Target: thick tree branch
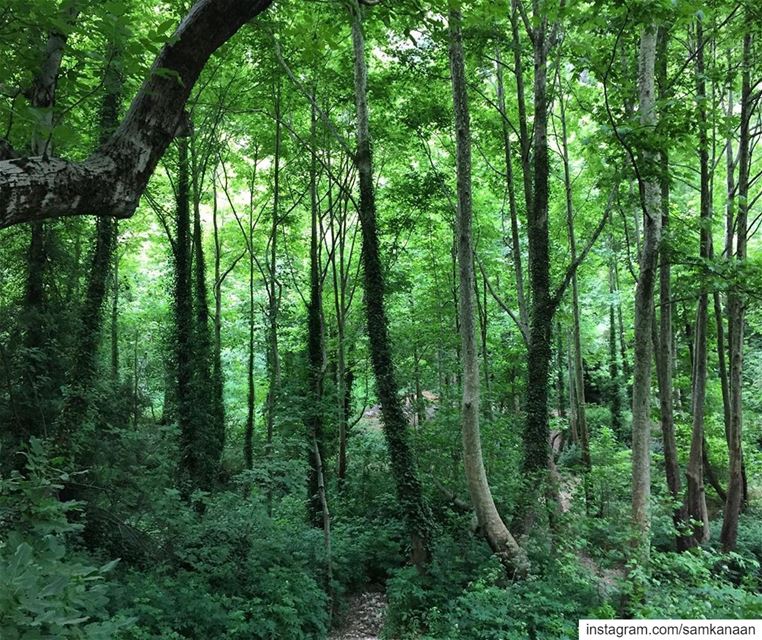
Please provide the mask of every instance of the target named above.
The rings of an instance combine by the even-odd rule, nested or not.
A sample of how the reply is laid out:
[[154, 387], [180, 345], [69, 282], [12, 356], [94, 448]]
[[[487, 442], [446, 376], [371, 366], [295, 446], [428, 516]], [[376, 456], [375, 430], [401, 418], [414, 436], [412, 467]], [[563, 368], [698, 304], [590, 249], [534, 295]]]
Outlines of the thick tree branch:
[[0, 161], [0, 228], [24, 222], [74, 215], [93, 215], [126, 218], [133, 214], [151, 175], [170, 142], [182, 126], [184, 109], [193, 86], [211, 55], [246, 23], [268, 7], [273, 0], [197, 0], [171, 39], [162, 49], [124, 119], [114, 134], [85, 161], [78, 163], [43, 156]]

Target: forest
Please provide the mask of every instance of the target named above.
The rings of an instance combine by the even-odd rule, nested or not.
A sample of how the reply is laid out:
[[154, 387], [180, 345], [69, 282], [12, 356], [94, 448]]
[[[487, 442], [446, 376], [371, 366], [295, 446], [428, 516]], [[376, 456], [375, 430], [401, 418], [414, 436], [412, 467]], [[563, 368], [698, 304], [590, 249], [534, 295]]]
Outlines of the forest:
[[581, 619], [762, 619], [762, 189], [762, 5], [755, 0], [1, 0], [0, 5], [0, 333], [0, 639], [5, 640], [302, 640], [574, 640]]

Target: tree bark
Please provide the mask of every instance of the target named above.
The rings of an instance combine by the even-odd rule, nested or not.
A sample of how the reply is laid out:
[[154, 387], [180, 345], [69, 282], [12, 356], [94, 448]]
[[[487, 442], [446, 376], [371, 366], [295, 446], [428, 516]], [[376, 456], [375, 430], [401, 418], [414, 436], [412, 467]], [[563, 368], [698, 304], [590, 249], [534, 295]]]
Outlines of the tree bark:
[[[673, 521], [677, 533], [676, 544], [678, 549], [685, 549], [686, 541], [683, 533], [686, 511], [682, 504], [680, 472], [675, 435], [673, 403], [673, 324], [672, 319], [671, 262], [670, 247], [668, 235], [670, 211], [669, 157], [666, 148], [664, 148], [659, 150], [662, 234], [667, 240], [662, 242], [659, 252], [659, 306], [660, 310], [657, 340], [653, 343], [656, 349], [655, 361], [659, 394], [660, 420], [663, 444], [666, 481], [674, 506], [673, 511]], [[657, 35], [657, 48], [655, 68], [656, 80], [660, 99], [665, 94], [667, 79], [667, 57], [669, 38], [668, 30], [661, 28]]]
[[83, 162], [73, 162], [43, 154], [30, 157], [0, 161], [0, 228], [23, 222], [75, 215], [93, 215], [126, 218], [133, 214], [150, 177], [169, 144], [183, 124], [183, 110], [192, 89], [209, 57], [247, 22], [271, 5], [271, 0], [198, 0], [189, 11], [170, 40], [161, 50], [126, 115], [113, 135]]
[[307, 422], [308, 442], [311, 446], [309, 459], [310, 469], [308, 484], [308, 507], [312, 524], [316, 527], [324, 526], [326, 545], [330, 545], [330, 518], [327, 508], [322, 460], [322, 449], [323, 427], [322, 417], [323, 387], [323, 333], [321, 309], [322, 305], [322, 276], [318, 250], [320, 238], [317, 190], [317, 172], [316, 139], [317, 116], [314, 100], [311, 115], [311, 131], [312, 145], [310, 167], [310, 195], [311, 217], [310, 254], [310, 295], [308, 309], [308, 393]]
[[[573, 391], [573, 398], [575, 406], [575, 416], [582, 452], [582, 461], [585, 469], [589, 472], [591, 465], [588, 428], [587, 424], [584, 388], [584, 372], [581, 343], [579, 297], [576, 270], [571, 279], [572, 291], [572, 312], [573, 326], [572, 333], [574, 349], [573, 353], [575, 373], [575, 385]], [[577, 259], [577, 254], [574, 221], [573, 196], [569, 160], [565, 103], [562, 90], [559, 90], [559, 99], [562, 134], [561, 144], [564, 175], [567, 233], [570, 251], [570, 260], [573, 264]]]
[[460, 0], [449, 0], [449, 51], [455, 123], [457, 187], [457, 214], [456, 218], [457, 252], [459, 272], [459, 319], [463, 373], [463, 390], [461, 410], [465, 473], [473, 506], [480, 526], [493, 551], [510, 570], [523, 573], [528, 569], [528, 562], [525, 554], [507, 528], [496, 509], [486, 475], [482, 453], [479, 422], [480, 381], [474, 309], [474, 279], [472, 235], [471, 154], [470, 123], [465, 66], [462, 42]]
[[[498, 108], [501, 116], [501, 125], [506, 173], [506, 185], [508, 193], [510, 219], [511, 227], [511, 247], [519, 313], [519, 318], [523, 326], [523, 331], [527, 333], [529, 324], [529, 314], [525, 296], [524, 279], [518, 222], [518, 210], [515, 193], [510, 135], [508, 129], [503, 76], [503, 68], [498, 47], [496, 68]], [[515, 64], [520, 64], [520, 52], [519, 59]]]
[[381, 263], [376, 218], [376, 210], [371, 143], [369, 131], [369, 113], [367, 99], [367, 68], [365, 58], [365, 47], [360, 5], [355, 1], [352, 7], [352, 35], [357, 126], [357, 149], [355, 157], [360, 182], [360, 218], [362, 230], [365, 301], [371, 356], [379, 398], [381, 402], [384, 428], [399, 500], [411, 540], [413, 562], [421, 569], [428, 562], [431, 527], [429, 510], [424, 498], [408, 436], [406, 419], [398, 396], [384, 301], [385, 287], [383, 268]]
[[[636, 287], [634, 318], [635, 352], [633, 389], [632, 448], [632, 514], [636, 537], [635, 542], [639, 561], [646, 562], [649, 556], [650, 506], [650, 452], [651, 436], [650, 403], [652, 347], [653, 297], [655, 285], [657, 260], [661, 238], [661, 193], [656, 167], [658, 159], [652, 150], [644, 150], [642, 154], [643, 168], [647, 173], [640, 183], [644, 223], [643, 244], [640, 259], [640, 271]], [[652, 130], [657, 121], [654, 74], [657, 34], [655, 26], [647, 25], [643, 30], [640, 41], [638, 86], [640, 121], [643, 129]]]
[[212, 356], [212, 378], [213, 412], [220, 429], [221, 441], [221, 448], [224, 448], [225, 435], [224, 373], [222, 363], [222, 285], [225, 277], [221, 269], [221, 257], [222, 247], [219, 226], [216, 183], [213, 179], [212, 190], [212, 212], [214, 251], [214, 284], [213, 289], [214, 305]]
[[269, 254], [267, 258], [267, 280], [268, 306], [267, 313], [268, 325], [267, 338], [268, 342], [267, 353], [267, 362], [269, 383], [266, 404], [267, 456], [271, 455], [280, 386], [280, 358], [278, 340], [278, 318], [280, 302], [280, 285], [277, 272], [277, 258], [278, 236], [280, 222], [280, 185], [282, 128], [281, 119], [281, 87], [280, 80], [276, 80], [274, 99], [275, 140], [273, 172], [273, 204], [270, 236], [268, 242]]
[[176, 218], [174, 292], [176, 380], [177, 421], [180, 432], [180, 479], [181, 489], [186, 498], [190, 496], [193, 489], [199, 486], [199, 462], [197, 446], [197, 424], [194, 418], [193, 393], [193, 315], [192, 292], [190, 186], [187, 138], [180, 138], [178, 142], [178, 167], [176, 201]]
[[611, 417], [611, 429], [619, 440], [623, 439], [622, 400], [621, 381], [618, 358], [616, 308], [618, 304], [618, 294], [615, 281], [613, 247], [612, 248], [612, 255], [609, 261], [609, 292], [610, 296], [609, 309], [609, 402]]
[[[709, 520], [705, 498], [703, 461], [704, 457], [704, 418], [707, 372], [708, 294], [703, 284], [697, 306], [694, 342], [694, 355], [692, 373], [692, 436], [686, 476], [687, 481], [686, 514], [691, 523], [688, 545], [692, 547], [703, 543], [709, 539]], [[712, 241], [711, 237], [712, 207], [710, 188], [710, 170], [704, 53], [703, 19], [699, 13], [696, 20], [696, 98], [698, 111], [700, 183], [700, 235], [699, 256], [704, 262], [712, 259]]]
[[[745, 302], [737, 286], [733, 286], [728, 295], [730, 362], [729, 388], [730, 396], [730, 427], [728, 435], [729, 461], [729, 479], [721, 535], [723, 551], [735, 550], [738, 528], [738, 521], [743, 499], [743, 472], [742, 429], [743, 423], [742, 384]], [[735, 245], [734, 257], [737, 263], [743, 263], [747, 254], [747, 228], [750, 155], [750, 126], [753, 98], [750, 72], [751, 62], [752, 36], [748, 31], [743, 40], [741, 114], [738, 160], [739, 174], [737, 189], [738, 209], [735, 224]]]
[[530, 340], [527, 358], [528, 377], [526, 410], [527, 414], [524, 437], [524, 470], [533, 474], [547, 469], [549, 457], [548, 378], [551, 355], [551, 326], [553, 314], [550, 292], [550, 265], [548, 211], [549, 189], [549, 175], [547, 129], [548, 104], [547, 99], [547, 17], [538, 14], [534, 17], [540, 21], [533, 34], [534, 68], [534, 102], [533, 171], [533, 188], [528, 211], [529, 265], [531, 302], [530, 323]]

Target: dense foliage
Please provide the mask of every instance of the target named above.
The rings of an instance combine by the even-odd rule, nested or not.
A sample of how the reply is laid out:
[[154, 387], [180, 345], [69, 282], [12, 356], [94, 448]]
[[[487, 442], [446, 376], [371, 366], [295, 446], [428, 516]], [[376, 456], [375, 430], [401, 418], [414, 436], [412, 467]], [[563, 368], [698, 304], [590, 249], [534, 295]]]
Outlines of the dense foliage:
[[[79, 164], [114, 141], [147, 79], [180, 84], [191, 66], [151, 67], [156, 55], [184, 45], [173, 31], [190, 7], [175, 0], [7, 2], [0, 15], [0, 241], [0, 633], [1, 639], [325, 639], [355, 615], [355, 594], [382, 590], [387, 601], [383, 638], [554, 640], [575, 637], [579, 618], [762, 618], [762, 305], [762, 246], [759, 239], [762, 15], [757, 2], [507, 0], [277, 2], [231, 34], [205, 65], [167, 139], [171, 140], [133, 215], [60, 216], [57, 210], [94, 195], [58, 185], [34, 203], [41, 217], [14, 224], [23, 189], [12, 181], [57, 157]], [[98, 185], [105, 194], [133, 188], [127, 179]], [[198, 0], [196, 8], [239, 4], [230, 0]]]

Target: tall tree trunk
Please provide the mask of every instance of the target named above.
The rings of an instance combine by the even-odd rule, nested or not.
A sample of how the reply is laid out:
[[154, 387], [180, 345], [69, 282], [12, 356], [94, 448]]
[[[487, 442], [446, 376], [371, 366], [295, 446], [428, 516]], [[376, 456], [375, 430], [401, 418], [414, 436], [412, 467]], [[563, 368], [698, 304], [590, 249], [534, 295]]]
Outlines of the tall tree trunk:
[[210, 333], [206, 266], [200, 211], [200, 186], [198, 182], [198, 169], [192, 144], [192, 160], [193, 234], [193, 257], [194, 329], [194, 362], [195, 414], [203, 420], [199, 437], [199, 445], [203, 452], [202, 462], [205, 486], [210, 486], [218, 473], [224, 442], [224, 423], [220, 423], [216, 411], [221, 401], [215, 395], [216, 389], [213, 383], [212, 370], [212, 337]]
[[[533, 40], [534, 60], [534, 125], [533, 148], [533, 188], [528, 216], [529, 260], [530, 288], [531, 293], [530, 338], [527, 359], [528, 378], [527, 383], [526, 421], [524, 437], [524, 470], [534, 474], [547, 469], [549, 456], [548, 387], [549, 364], [551, 357], [551, 327], [553, 312], [550, 294], [550, 267], [548, 209], [549, 191], [549, 174], [547, 128], [548, 105], [547, 100], [547, 18], [536, 10], [535, 20], [540, 22], [534, 30]], [[539, 2], [535, 2], [535, 10], [539, 9]]]
[[280, 301], [280, 288], [277, 272], [277, 256], [278, 236], [280, 221], [280, 198], [281, 144], [282, 131], [281, 114], [281, 83], [276, 81], [274, 105], [275, 133], [275, 142], [273, 176], [273, 208], [269, 242], [268, 271], [268, 340], [267, 359], [269, 383], [266, 406], [267, 452], [271, 455], [280, 384], [280, 359], [278, 341], [278, 317]]
[[526, 556], [503, 522], [495, 506], [487, 479], [482, 453], [479, 422], [480, 381], [474, 309], [474, 278], [472, 236], [471, 152], [470, 123], [465, 66], [462, 42], [460, 0], [449, 0], [449, 51], [455, 121], [457, 188], [457, 222], [456, 227], [459, 275], [459, 319], [463, 373], [463, 390], [461, 410], [465, 472], [472, 503], [480, 526], [492, 549], [509, 569], [523, 573], [529, 567]]
[[[69, 384], [58, 420], [59, 438], [68, 439], [72, 433], [86, 423], [91, 406], [91, 400], [97, 373], [97, 354], [103, 327], [103, 306], [108, 287], [109, 278], [114, 261], [116, 241], [116, 221], [111, 218], [97, 218], [96, 231], [84, 301], [79, 312], [79, 321], [72, 366], [68, 375]], [[99, 137], [101, 144], [109, 138], [117, 126], [124, 79], [121, 70], [121, 52], [114, 42], [110, 42], [107, 48], [109, 61], [104, 72], [103, 82], [105, 92], [100, 109]], [[95, 439], [88, 436], [86, 448], [90, 449]], [[112, 362], [112, 373], [118, 367]], [[112, 350], [116, 343], [112, 335]]]
[[248, 322], [247, 386], [247, 415], [244, 434], [244, 445], [243, 450], [245, 467], [249, 470], [253, 470], [253, 441], [255, 425], [256, 394], [255, 377], [255, 322], [256, 317], [255, 294], [255, 269], [254, 238], [255, 216], [253, 207], [249, 208], [249, 213], [247, 243], [248, 263], [248, 305], [249, 309]]
[[119, 233], [117, 220], [115, 221], [114, 234], [114, 244], [112, 274], [112, 299], [110, 323], [111, 355], [110, 353], [111, 365], [111, 376], [113, 385], [116, 386], [119, 381], [119, 327], [118, 323], [119, 313], [119, 265], [120, 259], [118, 251], [118, 237]]
[[519, 133], [521, 152], [522, 173], [523, 187], [527, 217], [533, 208], [532, 203], [533, 192], [531, 155], [532, 151], [532, 141], [529, 130], [526, 104], [521, 44], [519, 23], [520, 21], [518, 4], [523, 0], [511, 0], [511, 13], [510, 18], [512, 33], [512, 46], [514, 61], [514, 71], [516, 83], [516, 92], [519, 123]]
[[[738, 520], [743, 499], [743, 465], [742, 442], [743, 409], [742, 402], [743, 388], [742, 371], [743, 367], [744, 325], [745, 302], [741, 291], [734, 285], [728, 295], [730, 362], [729, 389], [730, 393], [730, 427], [728, 435], [729, 459], [729, 479], [721, 535], [723, 550], [728, 551], [735, 549], [738, 529]], [[743, 40], [741, 114], [738, 160], [739, 174], [737, 190], [738, 198], [738, 210], [735, 225], [735, 259], [739, 264], [747, 258], [747, 228], [750, 155], [750, 124], [753, 101], [750, 67], [751, 63], [752, 36], [748, 31]]]
[[220, 430], [221, 440], [221, 449], [224, 448], [225, 436], [224, 373], [222, 363], [222, 286], [224, 278], [221, 268], [221, 259], [222, 247], [219, 227], [216, 182], [213, 179], [212, 190], [212, 210], [214, 253], [214, 280], [213, 293], [215, 306], [213, 324], [212, 365], [212, 384], [213, 404], [212, 408], [215, 420]]
[[[51, 367], [54, 356], [50, 349], [48, 333], [53, 328], [46, 317], [49, 302], [45, 286], [51, 231], [50, 227], [37, 220], [30, 225], [30, 241], [27, 253], [27, 270], [21, 318], [24, 330], [22, 338], [26, 353], [34, 354], [34, 358], [25, 358], [23, 374], [25, 383], [19, 395], [19, 442], [23, 443], [32, 435], [48, 435], [48, 423], [55, 416], [50, 410], [49, 398], [57, 395], [61, 381], [53, 379]], [[31, 151], [36, 157], [52, 153], [51, 139], [53, 126], [53, 114], [58, 76], [65, 46], [69, 35], [63, 31], [54, 30], [48, 33], [40, 66], [33, 81], [29, 98], [31, 107], [37, 111], [39, 119], [31, 134]], [[70, 28], [78, 16], [77, 3], [68, 0], [62, 5], [58, 19]]]
[[617, 303], [616, 308], [619, 333], [619, 346], [621, 358], [622, 370], [622, 377], [623, 385], [628, 392], [631, 396], [631, 385], [630, 381], [631, 375], [630, 365], [628, 355], [626, 335], [624, 328], [623, 315], [619, 279], [619, 271], [616, 261], [614, 261], [613, 268], [613, 288], [617, 295]]
[[369, 113], [367, 99], [367, 68], [365, 58], [365, 47], [360, 4], [355, 1], [352, 7], [352, 34], [357, 125], [357, 149], [355, 159], [360, 181], [360, 217], [363, 239], [363, 258], [366, 308], [371, 357], [375, 374], [378, 394], [381, 402], [385, 433], [399, 500], [411, 540], [413, 562], [421, 569], [428, 561], [431, 527], [429, 510], [424, 498], [408, 436], [407, 423], [399, 398], [392, 359], [384, 299], [385, 290], [384, 275], [379, 252], [371, 144], [369, 132]]
[[[566, 411], [565, 388], [564, 381], [566, 369], [564, 361], [563, 335], [560, 322], [556, 322], [556, 380], [557, 394], [558, 414], [560, 418], [566, 418]], [[576, 443], [577, 437], [576, 425], [572, 420], [570, 425], [572, 434], [572, 441]]]
[[[583, 465], [588, 472], [591, 467], [588, 427], [587, 425], [584, 386], [584, 372], [581, 343], [579, 297], [577, 277], [575, 270], [571, 280], [572, 290], [572, 306], [573, 328], [572, 332], [574, 349], [575, 386], [573, 390], [577, 428], [580, 438]], [[576, 241], [574, 225], [573, 195], [569, 161], [565, 104], [563, 90], [559, 90], [560, 113], [562, 132], [562, 155], [564, 175], [567, 233], [570, 250], [570, 260], [573, 264], [577, 258]]]
[[[529, 324], [529, 316], [524, 287], [524, 279], [518, 223], [518, 211], [515, 193], [510, 135], [508, 127], [503, 76], [503, 67], [500, 57], [500, 51], [499, 46], [496, 53], [497, 60], [496, 67], [498, 108], [500, 112], [506, 174], [506, 185], [508, 193], [511, 230], [511, 249], [514, 273], [516, 280], [516, 288], [519, 311], [519, 317], [525, 332]], [[519, 58], [516, 64], [520, 64], [520, 53]]]
[[317, 116], [313, 95], [311, 118], [311, 133], [312, 145], [310, 171], [311, 234], [310, 249], [310, 296], [308, 308], [308, 364], [309, 402], [307, 410], [307, 432], [310, 449], [309, 461], [310, 467], [308, 486], [308, 506], [312, 524], [316, 527], [324, 526], [330, 528], [330, 522], [327, 510], [322, 462], [322, 450], [323, 426], [322, 420], [323, 384], [323, 356], [324, 352], [322, 318], [322, 276], [318, 249], [320, 240], [319, 217], [317, 191], [317, 165], [316, 138]]
[[188, 151], [188, 138], [179, 138], [178, 143], [178, 170], [176, 196], [176, 220], [174, 292], [176, 381], [177, 419], [180, 432], [180, 486], [185, 497], [189, 497], [195, 487], [199, 486], [200, 467], [199, 460], [197, 424], [193, 399], [193, 332], [194, 320], [193, 316], [191, 259], [191, 240], [190, 185]]
[[[661, 238], [661, 194], [656, 166], [658, 159], [653, 151], [644, 151], [642, 155], [646, 177], [642, 178], [640, 186], [644, 223], [643, 246], [640, 258], [640, 271], [636, 287], [634, 318], [635, 353], [633, 389], [632, 448], [632, 513], [636, 534], [635, 542], [639, 561], [646, 562], [649, 556], [650, 507], [650, 455], [651, 433], [650, 406], [652, 346], [653, 298], [655, 285], [657, 260]], [[640, 40], [638, 90], [641, 127], [651, 131], [657, 123], [654, 74], [657, 34], [655, 26], [647, 25], [643, 30]]]
[[615, 259], [612, 253], [609, 263], [609, 292], [610, 296], [609, 309], [609, 375], [610, 379], [608, 388], [612, 430], [618, 439], [623, 439], [622, 398], [621, 381], [618, 358], [617, 341], [616, 307], [618, 306], [618, 292], [615, 288], [615, 279], [613, 263]]
[[[702, 286], [698, 302], [695, 328], [694, 355], [692, 374], [692, 431], [690, 451], [686, 477], [687, 481], [686, 512], [692, 522], [689, 546], [697, 546], [709, 539], [709, 520], [705, 498], [703, 462], [704, 420], [707, 370], [708, 294]], [[696, 81], [699, 136], [700, 192], [700, 238], [699, 255], [703, 262], [712, 259], [712, 242], [711, 238], [712, 208], [710, 185], [710, 169], [704, 52], [703, 18], [698, 13], [696, 25]]]
[[[670, 198], [669, 159], [666, 149], [661, 149], [659, 153], [660, 172], [661, 214], [662, 234], [668, 240], [661, 243], [659, 254], [659, 294], [660, 310], [658, 330], [658, 337], [654, 344], [656, 348], [655, 361], [659, 394], [660, 420], [663, 443], [665, 471], [667, 485], [671, 498], [675, 505], [673, 512], [673, 522], [677, 531], [676, 542], [678, 549], [686, 548], [683, 533], [685, 518], [685, 510], [682, 505], [681, 484], [674, 425], [673, 398], [673, 339], [670, 244], [668, 235]], [[669, 32], [663, 28], [658, 31], [655, 75], [660, 98], [664, 97], [667, 87], [667, 57], [669, 38]]]

